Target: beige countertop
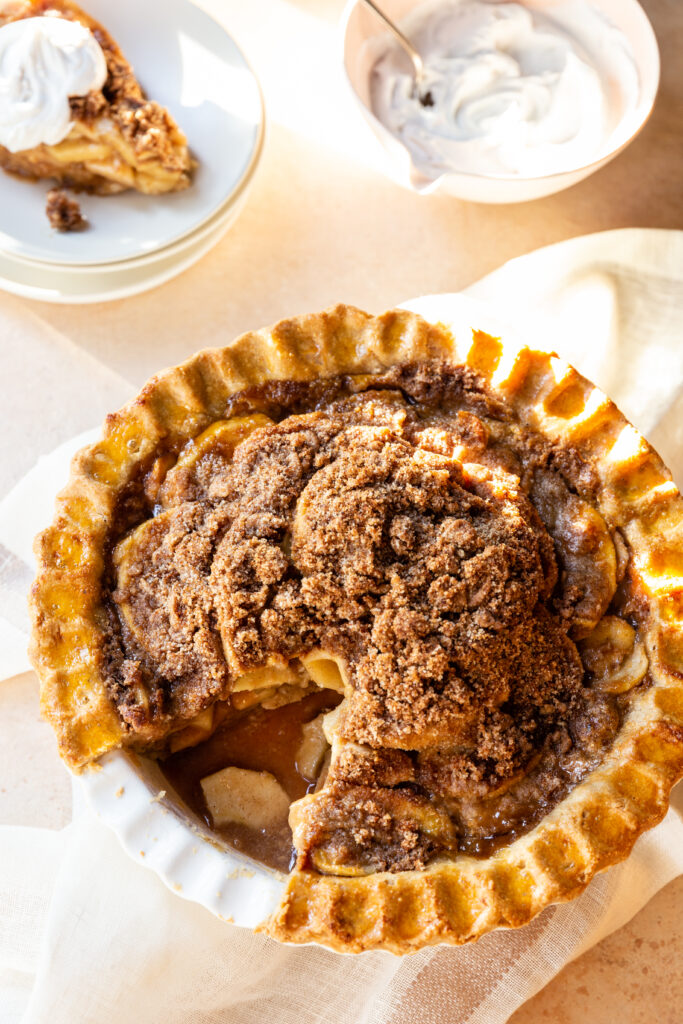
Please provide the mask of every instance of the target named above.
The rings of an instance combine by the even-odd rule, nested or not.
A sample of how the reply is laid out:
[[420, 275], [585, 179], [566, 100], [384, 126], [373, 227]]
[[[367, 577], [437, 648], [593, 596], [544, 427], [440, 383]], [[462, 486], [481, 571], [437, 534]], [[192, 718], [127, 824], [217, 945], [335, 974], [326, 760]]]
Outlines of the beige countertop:
[[[52, 306], [1, 296], [0, 317], [5, 329], [0, 351], [6, 449], [0, 467], [0, 496], [33, 464], [37, 455], [101, 419], [126, 393], [122, 377], [137, 387], [153, 371], [184, 358], [199, 348], [226, 342], [243, 330], [342, 300], [377, 312], [417, 294], [460, 290], [512, 257], [569, 237], [617, 227], [683, 228], [683, 150], [680, 121], [683, 98], [683, 5], [680, 0], [642, 0], [658, 34], [663, 64], [662, 87], [653, 115], [639, 138], [617, 160], [571, 190], [533, 203], [507, 207], [479, 206], [444, 198], [415, 196], [386, 181], [373, 167], [372, 138], [354, 121], [350, 106], [322, 108], [320, 96], [290, 58], [295, 46], [306, 46], [321, 74], [338, 49], [336, 34], [342, 0], [250, 0], [205, 0], [204, 6], [223, 19], [243, 47], [261, 79], [270, 116], [265, 151], [247, 206], [236, 225], [214, 250], [179, 278], [149, 293], [123, 301], [86, 307]], [[683, 912], [683, 879], [676, 880], [651, 901], [631, 923], [563, 970], [546, 988], [513, 1015], [514, 1024], [639, 1024], [678, 1024], [683, 996], [681, 916]], [[0, 822], [60, 828], [70, 818], [70, 781], [58, 760], [51, 730], [38, 718], [36, 677], [28, 673], [0, 685]], [[339, 140], [358, 139], [353, 157]]]

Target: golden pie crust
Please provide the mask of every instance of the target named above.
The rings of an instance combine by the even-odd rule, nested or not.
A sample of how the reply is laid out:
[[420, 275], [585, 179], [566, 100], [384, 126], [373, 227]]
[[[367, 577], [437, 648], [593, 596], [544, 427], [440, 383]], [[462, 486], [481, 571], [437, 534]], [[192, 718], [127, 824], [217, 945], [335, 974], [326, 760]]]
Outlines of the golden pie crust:
[[130, 65], [107, 30], [70, 0], [0, 0], [0, 27], [9, 22], [43, 16], [56, 16], [79, 22], [91, 31], [103, 50], [107, 64], [108, 76], [102, 90], [71, 98], [72, 125], [68, 135], [59, 143], [39, 146], [13, 153], [0, 145], [0, 165], [9, 172], [33, 179], [52, 178], [64, 185], [103, 195], [117, 193], [130, 188], [150, 195], [185, 189], [190, 185], [195, 163], [189, 152], [185, 136], [167, 110], [159, 104], [146, 98]]
[[30, 653], [41, 680], [41, 707], [55, 729], [63, 759], [77, 769], [109, 750], [145, 741], [144, 733], [131, 738], [106, 690], [102, 658], [107, 622], [101, 599], [106, 543], [120, 497], [161, 445], [177, 449], [223, 417], [231, 395], [272, 381], [312, 381], [341, 374], [373, 375], [399, 365], [436, 360], [469, 367], [514, 414], [519, 422], [552, 442], [572, 447], [596, 473], [595, 506], [611, 530], [619, 530], [630, 551], [630, 570], [647, 610], [639, 633], [647, 655], [651, 684], [635, 693], [614, 742], [599, 765], [527, 833], [483, 859], [464, 855], [434, 860], [422, 869], [342, 877], [297, 867], [289, 877], [281, 905], [261, 929], [283, 942], [319, 942], [346, 953], [380, 948], [403, 954], [430, 944], [470, 942], [494, 928], [522, 926], [547, 905], [576, 897], [596, 873], [627, 857], [637, 837], [664, 817], [671, 787], [683, 773], [683, 503], [661, 459], [604, 394], [558, 357], [475, 331], [471, 337], [455, 337], [447, 325], [431, 325], [408, 311], [391, 311], [377, 318], [342, 304], [323, 313], [282, 321], [269, 330], [247, 333], [225, 348], [202, 351], [189, 361], [152, 379], [135, 400], [107, 419], [103, 439], [75, 457], [70, 482], [59, 498], [55, 523], [36, 540], [39, 569], [31, 600], [34, 626]]

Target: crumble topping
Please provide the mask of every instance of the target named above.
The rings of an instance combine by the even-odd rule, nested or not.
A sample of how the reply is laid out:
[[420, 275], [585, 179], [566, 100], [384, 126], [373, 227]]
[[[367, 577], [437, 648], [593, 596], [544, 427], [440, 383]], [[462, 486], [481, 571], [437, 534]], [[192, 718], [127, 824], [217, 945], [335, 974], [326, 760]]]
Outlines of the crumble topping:
[[78, 201], [68, 196], [62, 188], [53, 188], [47, 192], [46, 213], [52, 228], [61, 232], [82, 231], [88, 227], [88, 222], [82, 213]]
[[103, 116], [111, 117], [120, 129], [123, 135], [138, 155], [144, 154], [146, 159], [156, 159], [168, 170], [182, 170], [187, 168], [187, 158], [184, 147], [184, 139], [167, 110], [157, 102], [146, 98], [131, 67], [109, 35], [100, 27], [95, 27], [93, 32], [104, 53], [107, 64], [108, 77], [101, 91], [92, 91], [84, 96], [70, 98], [70, 106], [74, 118], [91, 124]]
[[371, 389], [355, 395], [352, 381], [301, 386], [270, 385], [237, 398], [231, 411], [280, 417], [258, 427], [231, 452], [217, 442], [186, 465], [161, 454], [142, 485], [156, 512], [115, 548], [113, 602], [120, 622], [118, 652], [111, 654], [110, 692], [126, 725], [148, 737], [228, 696], [237, 677], [266, 664], [279, 665], [320, 648], [345, 664], [349, 685], [335, 725], [338, 741], [323, 789], [295, 806], [293, 827], [300, 865], [327, 871], [405, 870], [459, 849], [474, 852], [492, 835], [526, 828], [598, 761], [620, 724], [614, 699], [585, 688], [583, 666], [575, 642], [603, 615], [616, 590], [616, 557], [608, 529], [586, 498], [594, 484], [584, 464], [521, 428], [467, 369], [427, 363], [372, 378]]

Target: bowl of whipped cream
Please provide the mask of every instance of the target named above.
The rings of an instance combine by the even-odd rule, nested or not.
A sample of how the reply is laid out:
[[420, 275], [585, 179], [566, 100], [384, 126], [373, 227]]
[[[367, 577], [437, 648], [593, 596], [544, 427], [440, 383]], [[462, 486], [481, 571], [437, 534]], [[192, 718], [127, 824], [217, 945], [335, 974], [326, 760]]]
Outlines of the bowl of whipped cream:
[[535, 200], [573, 185], [615, 157], [640, 132], [653, 108], [659, 81], [660, 63], [656, 38], [642, 6], [633, 0], [382, 0], [380, 6], [409, 39], [423, 60], [424, 72], [419, 82], [404, 50], [362, 0], [350, 0], [342, 19], [344, 68], [354, 98], [384, 148], [388, 175], [418, 193], [441, 193], [476, 202], [501, 203]]

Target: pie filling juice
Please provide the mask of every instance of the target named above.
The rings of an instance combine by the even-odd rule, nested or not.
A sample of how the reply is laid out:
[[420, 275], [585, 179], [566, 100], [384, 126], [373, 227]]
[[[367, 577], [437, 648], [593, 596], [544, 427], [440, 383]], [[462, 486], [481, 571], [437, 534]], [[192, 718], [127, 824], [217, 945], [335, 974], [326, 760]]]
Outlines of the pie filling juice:
[[283, 872], [290, 871], [295, 859], [290, 828], [286, 819], [276, 828], [256, 830], [237, 822], [214, 828], [201, 788], [202, 779], [228, 766], [271, 773], [283, 787], [292, 802], [300, 799], [315, 788], [318, 779], [304, 775], [294, 756], [302, 740], [302, 725], [338, 705], [341, 695], [331, 690], [322, 690], [270, 711], [257, 706], [237, 713], [221, 725], [209, 739], [197, 745], [168, 756], [159, 763], [162, 771], [177, 793], [194, 812], [227, 843], [249, 856]]

